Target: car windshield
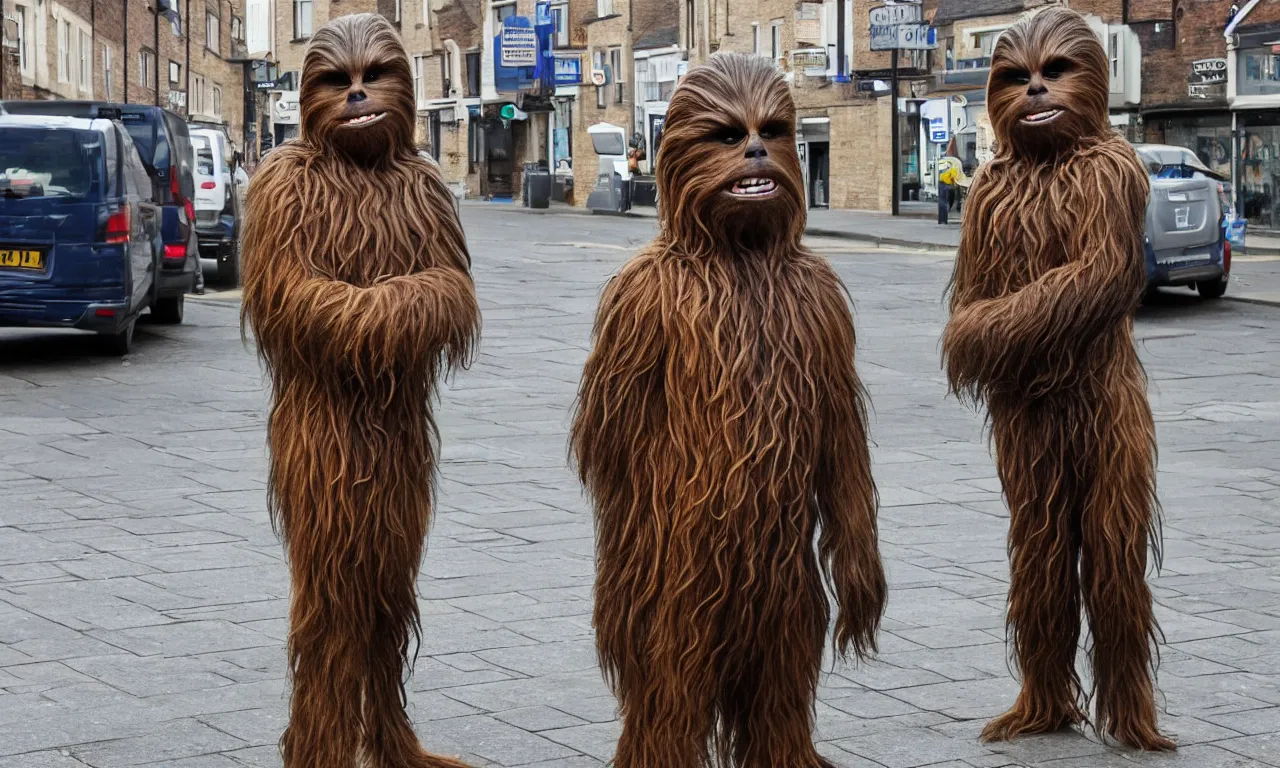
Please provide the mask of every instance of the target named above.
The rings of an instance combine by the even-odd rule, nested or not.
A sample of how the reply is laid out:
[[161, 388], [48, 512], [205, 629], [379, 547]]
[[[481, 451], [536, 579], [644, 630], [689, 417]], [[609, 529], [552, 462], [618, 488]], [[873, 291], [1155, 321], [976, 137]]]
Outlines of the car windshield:
[[209, 140], [203, 136], [197, 135], [192, 135], [190, 140], [195, 151], [196, 161], [196, 174], [202, 177], [211, 177], [215, 176], [213, 155]]
[[103, 165], [103, 137], [97, 131], [27, 127], [0, 127], [0, 196], [9, 198], [20, 197], [55, 197], [84, 198], [96, 189], [100, 182]]
[[1203, 165], [1195, 154], [1188, 150], [1184, 152], [1160, 151], [1142, 149], [1137, 152], [1151, 179], [1198, 179], [1209, 178], [1221, 180], [1218, 176]]
[[169, 162], [167, 143], [159, 133], [158, 126], [144, 114], [125, 112], [121, 119], [134, 142], [141, 159], [150, 171], [168, 168]]

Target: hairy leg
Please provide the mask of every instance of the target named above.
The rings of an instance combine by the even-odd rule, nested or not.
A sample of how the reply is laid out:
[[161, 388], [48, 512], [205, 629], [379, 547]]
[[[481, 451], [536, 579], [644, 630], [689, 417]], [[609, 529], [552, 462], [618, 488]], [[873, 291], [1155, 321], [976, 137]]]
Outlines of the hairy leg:
[[1013, 708], [988, 723], [981, 734], [984, 741], [1001, 741], [1025, 734], [1050, 732], [1082, 722], [1080, 683], [1074, 667], [1080, 622], [1080, 602], [1077, 565], [1080, 544], [1076, 516], [1079, 482], [1070, 459], [1075, 450], [1063, 413], [1051, 404], [1026, 409], [1014, 419], [997, 419], [994, 431], [999, 472], [1010, 511], [1009, 544], [1011, 575], [1007, 620], [1023, 685]]
[[289, 722], [280, 743], [285, 768], [355, 768], [362, 729], [360, 706], [364, 653], [369, 623], [358, 619], [363, 607], [354, 599], [332, 600], [332, 596], [351, 598], [335, 566], [317, 550], [319, 543], [300, 526], [288, 536], [292, 585], [288, 647], [293, 686]]
[[1154, 534], [1157, 512], [1154, 495], [1154, 431], [1143, 388], [1134, 380], [1103, 397], [1098, 423], [1106, 426], [1098, 430], [1097, 465], [1091, 493], [1082, 519], [1084, 543], [1081, 564], [1083, 592], [1093, 641], [1090, 656], [1093, 669], [1098, 731], [1126, 745], [1152, 751], [1174, 750], [1176, 744], [1158, 731], [1154, 692], [1152, 653], [1158, 632], [1145, 575], [1148, 546]]
[[729, 755], [737, 768], [835, 768], [831, 763], [820, 756], [813, 743], [814, 704], [830, 611], [816, 562], [809, 562], [801, 573], [787, 574], [775, 572], [776, 577], [790, 577], [791, 584], [780, 585], [771, 593], [786, 596], [784, 603], [768, 615], [757, 614], [753, 626], [726, 629], [744, 639], [733, 647], [750, 654], [722, 664], [722, 689], [720, 707], [724, 726], [718, 744], [723, 763]]

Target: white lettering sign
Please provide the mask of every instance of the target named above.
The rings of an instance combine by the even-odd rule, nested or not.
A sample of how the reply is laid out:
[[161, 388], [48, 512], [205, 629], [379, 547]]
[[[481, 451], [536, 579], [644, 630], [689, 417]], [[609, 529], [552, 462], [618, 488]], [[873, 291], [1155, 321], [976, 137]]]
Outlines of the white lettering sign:
[[870, 9], [870, 22], [872, 26], [886, 26], [907, 23], [915, 23], [921, 20], [921, 7], [914, 5], [892, 5]]

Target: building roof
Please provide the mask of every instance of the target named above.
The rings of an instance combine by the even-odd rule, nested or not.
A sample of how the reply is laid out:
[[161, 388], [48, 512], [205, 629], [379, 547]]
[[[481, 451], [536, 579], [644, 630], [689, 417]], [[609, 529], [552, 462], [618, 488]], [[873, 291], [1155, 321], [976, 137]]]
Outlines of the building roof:
[[1024, 0], [938, 0], [938, 6], [934, 21], [935, 24], [944, 24], [955, 20], [1015, 13], [1022, 11], [1027, 4]]
[[647, 31], [634, 44], [633, 49], [640, 50], [651, 49], [671, 46], [677, 44], [679, 39], [679, 28], [677, 24], [671, 26]]

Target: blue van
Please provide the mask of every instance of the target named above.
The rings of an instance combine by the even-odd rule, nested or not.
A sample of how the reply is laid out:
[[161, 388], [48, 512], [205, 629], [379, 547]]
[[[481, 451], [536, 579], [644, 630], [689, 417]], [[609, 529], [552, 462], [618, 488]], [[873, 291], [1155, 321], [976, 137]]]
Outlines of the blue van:
[[0, 108], [13, 115], [56, 115], [92, 119], [104, 114], [121, 122], [129, 133], [151, 180], [151, 200], [161, 207], [161, 228], [163, 248], [158, 290], [161, 298], [175, 298], [191, 292], [199, 282], [196, 274], [200, 267], [197, 234], [195, 230], [193, 156], [188, 127], [181, 117], [157, 106], [68, 100], [13, 100], [0, 103]]
[[150, 178], [125, 127], [113, 119], [7, 115], [0, 109], [0, 326], [75, 328], [100, 333], [109, 353], [128, 354], [138, 316], [148, 307], [159, 322], [177, 323], [182, 320], [182, 295], [161, 297], [160, 273], [162, 260], [161, 208], [152, 201]]

